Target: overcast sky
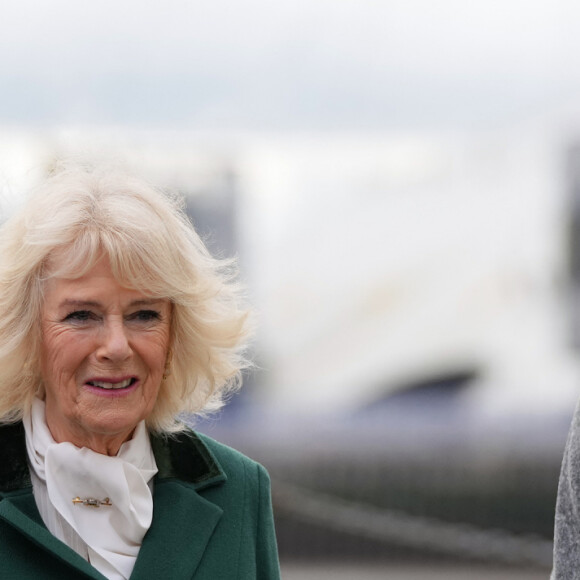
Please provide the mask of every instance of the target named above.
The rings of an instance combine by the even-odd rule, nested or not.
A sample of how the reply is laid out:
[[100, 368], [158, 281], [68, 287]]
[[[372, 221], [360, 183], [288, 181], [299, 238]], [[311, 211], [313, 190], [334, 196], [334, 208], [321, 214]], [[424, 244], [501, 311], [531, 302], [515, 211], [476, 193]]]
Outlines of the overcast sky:
[[95, 2], [76, 0], [26, 0], [4, 4], [0, 12], [0, 125], [112, 124], [178, 127], [192, 129], [379, 129], [432, 126], [503, 124], [552, 111], [574, 98], [578, 90], [578, 62], [575, 23], [580, 13], [570, 0], [294, 0], [169, 0], [149, 2], [142, 0], [102, 0]]

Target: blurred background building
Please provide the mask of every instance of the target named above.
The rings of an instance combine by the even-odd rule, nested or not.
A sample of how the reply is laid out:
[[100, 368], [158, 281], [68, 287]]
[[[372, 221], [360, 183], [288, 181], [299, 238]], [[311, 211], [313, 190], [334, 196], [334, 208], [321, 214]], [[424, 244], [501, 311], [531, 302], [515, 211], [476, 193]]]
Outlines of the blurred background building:
[[554, 505], [562, 450], [578, 393], [580, 361], [580, 41], [574, 26], [580, 10], [571, 0], [403, 1], [353, 0], [169, 2], [145, 5], [130, 0], [87, 5], [64, 0], [48, 4], [26, 0], [4, 9], [0, 25], [0, 208], [5, 217], [62, 156], [111, 162], [184, 194], [192, 220], [216, 256], [237, 257], [249, 300], [256, 309], [259, 328], [253, 352], [259, 369], [247, 378], [245, 388], [219, 416], [197, 427], [261, 460], [271, 472], [282, 561], [287, 578], [365, 577], [440, 577], [545, 578], [550, 565]]

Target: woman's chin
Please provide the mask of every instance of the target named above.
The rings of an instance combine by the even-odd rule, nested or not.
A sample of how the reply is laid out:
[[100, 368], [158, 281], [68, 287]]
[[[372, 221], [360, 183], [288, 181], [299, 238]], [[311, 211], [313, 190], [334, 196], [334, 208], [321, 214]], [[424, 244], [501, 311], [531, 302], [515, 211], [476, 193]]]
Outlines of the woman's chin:
[[90, 425], [86, 425], [83, 432], [77, 434], [71, 442], [78, 447], [86, 447], [98, 453], [110, 455], [115, 455], [118, 451], [121, 445], [132, 438], [134, 431], [140, 420], [128, 422], [120, 419], [116, 421], [114, 420], [96, 422]]

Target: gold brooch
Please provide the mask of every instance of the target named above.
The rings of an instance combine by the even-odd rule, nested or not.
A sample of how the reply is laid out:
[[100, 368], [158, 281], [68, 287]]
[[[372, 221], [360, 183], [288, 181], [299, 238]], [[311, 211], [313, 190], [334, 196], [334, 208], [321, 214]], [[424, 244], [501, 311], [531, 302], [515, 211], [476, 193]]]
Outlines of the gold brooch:
[[91, 507], [98, 508], [102, 505], [105, 506], [113, 506], [108, 497], [107, 497], [102, 500], [97, 499], [93, 498], [88, 498], [82, 499], [78, 496], [72, 499], [73, 504], [80, 504]]

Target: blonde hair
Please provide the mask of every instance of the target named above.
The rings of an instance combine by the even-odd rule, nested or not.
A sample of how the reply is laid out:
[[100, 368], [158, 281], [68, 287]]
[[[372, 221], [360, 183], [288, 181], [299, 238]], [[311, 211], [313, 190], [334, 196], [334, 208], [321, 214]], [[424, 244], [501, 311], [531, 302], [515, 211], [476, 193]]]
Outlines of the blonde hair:
[[[147, 421], [150, 430], [170, 433], [181, 428], [176, 416], [182, 413], [203, 415], [222, 406], [225, 395], [240, 387], [241, 370], [249, 365], [244, 353], [249, 333], [248, 312], [240, 303], [238, 286], [233, 281], [232, 261], [216, 260], [211, 256], [184, 213], [179, 198], [160, 191], [140, 180], [104, 170], [76, 167], [59, 170], [43, 183], [24, 207], [0, 228], [0, 419], [6, 422], [19, 420], [35, 395], [43, 392], [40, 364], [41, 331], [39, 322], [42, 308], [44, 282], [51, 276], [79, 277], [88, 271], [104, 253], [108, 258], [114, 275], [120, 284], [140, 291], [149, 296], [167, 298], [172, 303], [171, 342], [172, 359], [170, 373], [162, 383], [156, 404]], [[56, 256], [63, 266], [56, 272], [46, 266]]]

